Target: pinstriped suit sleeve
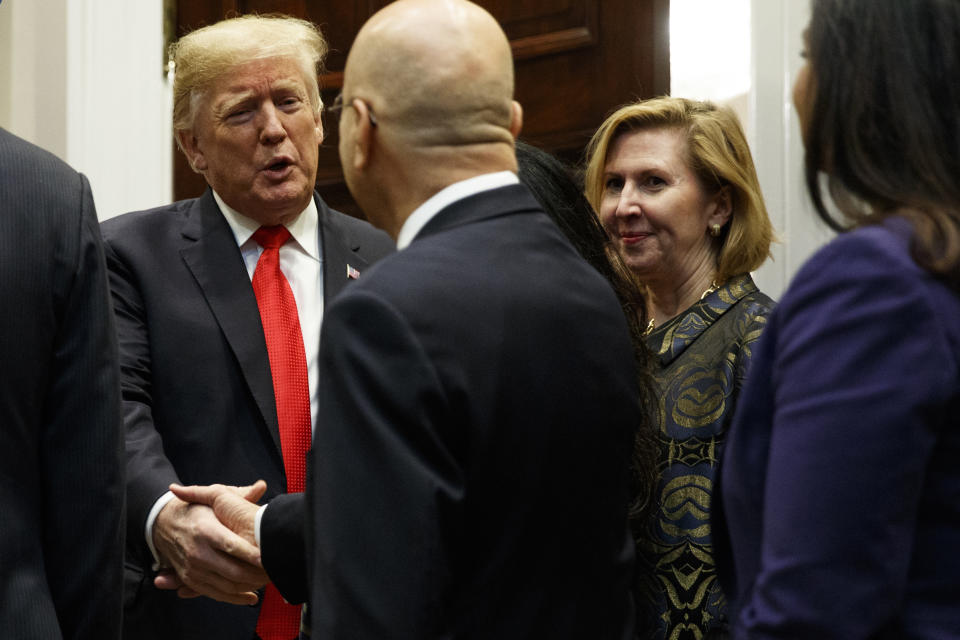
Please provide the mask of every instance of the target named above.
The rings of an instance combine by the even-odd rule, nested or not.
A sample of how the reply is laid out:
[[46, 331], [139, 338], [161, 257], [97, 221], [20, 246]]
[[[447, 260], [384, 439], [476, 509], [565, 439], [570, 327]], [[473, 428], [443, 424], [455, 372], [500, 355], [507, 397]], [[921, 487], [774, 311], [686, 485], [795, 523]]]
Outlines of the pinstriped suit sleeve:
[[123, 541], [123, 444], [120, 420], [116, 341], [107, 289], [104, 259], [91, 191], [87, 180], [56, 157], [0, 129], [0, 301], [5, 309], [0, 324], [0, 351], [4, 358], [0, 386], [0, 596], [0, 636], [24, 640], [62, 638], [74, 640], [115, 639], [120, 635]]
[[[116, 340], [110, 308], [99, 228], [88, 181], [81, 175], [79, 242], [76, 267], [66, 297], [56, 342], [48, 396], [47, 422], [41, 447], [41, 463], [44, 473], [45, 493], [53, 498], [47, 503], [44, 533], [49, 548], [57, 550], [53, 564], [61, 569], [48, 575], [62, 625], [76, 629], [76, 637], [105, 638], [118, 636], [121, 614], [123, 531], [123, 442], [121, 426]], [[75, 570], [67, 569], [71, 562], [77, 562]]]

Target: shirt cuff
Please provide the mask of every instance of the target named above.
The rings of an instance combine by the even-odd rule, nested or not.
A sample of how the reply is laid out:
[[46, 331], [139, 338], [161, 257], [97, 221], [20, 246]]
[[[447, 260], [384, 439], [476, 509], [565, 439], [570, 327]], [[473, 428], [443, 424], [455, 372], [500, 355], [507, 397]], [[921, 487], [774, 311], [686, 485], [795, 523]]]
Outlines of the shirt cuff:
[[175, 497], [171, 491], [166, 491], [154, 504], [148, 515], [145, 527], [145, 535], [147, 545], [154, 559], [152, 567], [153, 571], [158, 571], [161, 566], [161, 562], [153, 542], [153, 526], [158, 515], [165, 505]]
[[261, 546], [261, 522], [264, 512], [269, 504], [261, 505], [255, 516], [254, 528], [255, 540], [257, 547], [260, 548]]

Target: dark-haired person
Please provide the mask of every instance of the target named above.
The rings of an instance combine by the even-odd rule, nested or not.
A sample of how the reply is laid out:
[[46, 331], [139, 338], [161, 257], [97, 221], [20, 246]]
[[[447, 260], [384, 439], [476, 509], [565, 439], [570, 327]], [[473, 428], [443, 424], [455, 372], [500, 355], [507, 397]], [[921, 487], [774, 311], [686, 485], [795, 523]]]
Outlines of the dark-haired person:
[[[722, 502], [733, 559], [723, 563], [724, 582], [735, 605], [735, 638], [809, 638], [847, 640], [890, 638], [960, 638], [960, 364], [960, 14], [960, 3], [949, 1], [861, 0], [814, 0], [805, 43], [807, 63], [796, 79], [794, 100], [805, 138], [807, 185], [819, 215], [843, 233], [806, 262], [770, 318], [737, 412], [722, 466]], [[827, 209], [819, 174], [829, 177], [830, 192], [842, 215], [834, 219]]]
[[753, 346], [763, 329], [774, 301], [758, 290], [749, 274], [767, 259], [773, 234], [746, 139], [734, 112], [706, 102], [666, 97], [626, 105], [612, 114], [592, 137], [585, 182], [586, 194], [627, 265], [644, 288], [647, 318], [647, 345], [655, 355], [654, 372], [660, 394], [657, 429], [660, 479], [655, 493], [656, 513], [652, 522], [634, 522], [638, 561], [636, 594], [640, 632], [643, 638], [665, 639], [689, 632], [695, 637], [722, 638], [727, 631], [726, 602], [716, 578], [709, 517], [719, 456], [751, 362]]
[[531, 191], [547, 213], [577, 250], [581, 256], [610, 281], [619, 297], [634, 334], [642, 336], [645, 309], [637, 307], [643, 302], [642, 292], [627, 269], [572, 174], [571, 169], [554, 156], [521, 140], [515, 142], [519, 178]]
[[[646, 348], [644, 330], [645, 309], [642, 289], [630, 273], [568, 167], [556, 157], [534, 146], [519, 140], [515, 144], [519, 181], [528, 187], [537, 200], [585, 260], [606, 278], [619, 298], [633, 338], [638, 372], [638, 397], [643, 409], [643, 416], [653, 418], [655, 403], [650, 351]], [[631, 523], [635, 528], [644, 526], [652, 505], [656, 479], [656, 445], [652, 425], [645, 423], [638, 426], [633, 464], [634, 473], [631, 508]]]

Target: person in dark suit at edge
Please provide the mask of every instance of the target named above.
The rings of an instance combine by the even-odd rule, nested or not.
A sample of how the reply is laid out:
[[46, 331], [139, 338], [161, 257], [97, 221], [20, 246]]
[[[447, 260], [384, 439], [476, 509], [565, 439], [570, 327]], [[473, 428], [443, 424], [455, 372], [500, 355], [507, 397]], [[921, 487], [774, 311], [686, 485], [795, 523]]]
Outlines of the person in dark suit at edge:
[[321, 335], [320, 416], [311, 454], [307, 495], [313, 636], [321, 638], [630, 638], [634, 624], [631, 595], [632, 545], [627, 525], [628, 481], [633, 435], [640, 418], [633, 353], [626, 321], [609, 283], [581, 258], [524, 185], [517, 184], [514, 140], [521, 127], [521, 108], [513, 99], [512, 51], [502, 29], [484, 9], [464, 0], [400, 0], [379, 11], [361, 29], [348, 56], [344, 78], [339, 149], [347, 184], [372, 223], [396, 238], [399, 252], [381, 261], [330, 306]]
[[0, 385], [0, 501], [3, 511], [0, 540], [0, 637], [22, 640], [114, 640], [120, 637], [124, 538], [123, 443], [116, 343], [102, 247], [92, 195], [87, 179], [53, 155], [0, 128], [0, 298], [4, 304], [0, 346], [7, 362]]
[[[128, 538], [124, 637], [137, 640], [176, 638], [289, 640], [298, 634], [300, 608], [285, 604], [305, 600], [305, 585], [283, 585], [283, 555], [303, 556], [302, 493], [305, 456], [317, 414], [317, 360], [323, 307], [372, 262], [394, 249], [388, 237], [363, 222], [329, 209], [314, 191], [319, 145], [323, 138], [317, 75], [327, 48], [320, 31], [307, 21], [284, 17], [241, 16], [194, 31], [174, 45], [174, 129], [179, 146], [210, 187], [201, 197], [114, 218], [102, 224], [119, 337], [127, 459]], [[267, 499], [287, 493], [263, 511], [258, 524], [261, 547], [221, 526], [208, 506], [186, 503], [167, 491], [171, 483], [248, 485], [260, 477], [266, 480]], [[256, 590], [270, 579], [262, 598]]]

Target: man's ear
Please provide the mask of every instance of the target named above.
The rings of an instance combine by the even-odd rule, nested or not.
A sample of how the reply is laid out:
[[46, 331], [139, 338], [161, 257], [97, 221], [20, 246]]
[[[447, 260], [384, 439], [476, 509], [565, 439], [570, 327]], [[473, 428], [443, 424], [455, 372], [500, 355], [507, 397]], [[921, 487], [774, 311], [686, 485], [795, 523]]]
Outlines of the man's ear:
[[516, 101], [511, 101], [511, 113], [510, 132], [514, 139], [518, 137], [522, 129], [523, 121], [523, 110], [521, 105]]
[[207, 169], [207, 162], [197, 139], [190, 130], [177, 130], [175, 133], [180, 146], [186, 157], [192, 169], [196, 172], [201, 174]]
[[322, 110], [317, 110], [314, 115], [315, 123], [315, 131], [317, 139], [317, 143], [318, 147], [322, 144], [324, 137], [324, 132], [322, 120]]
[[353, 129], [353, 141], [354, 151], [352, 160], [355, 170], [362, 170], [369, 165], [372, 149], [374, 130], [368, 105], [360, 99], [354, 99], [352, 105], [355, 110], [356, 120]]

